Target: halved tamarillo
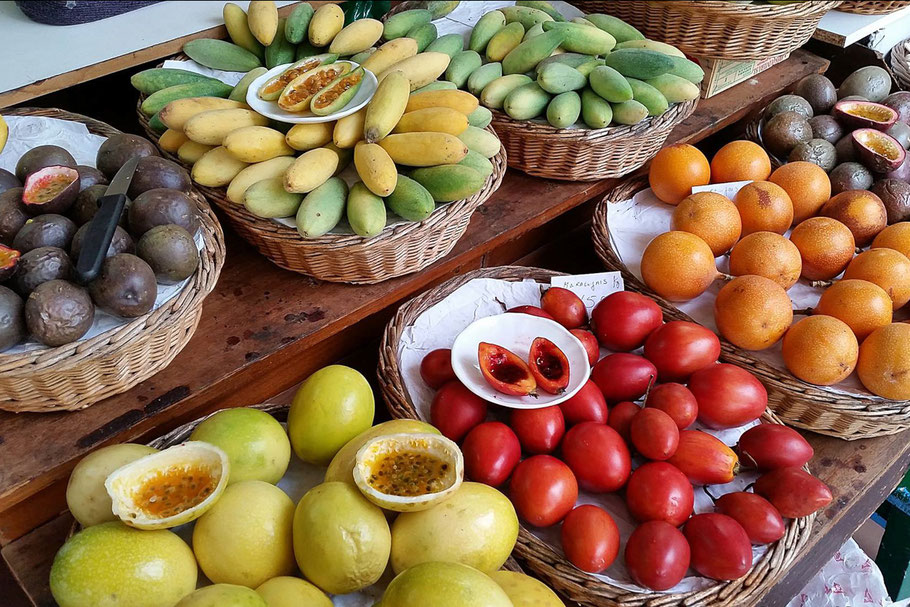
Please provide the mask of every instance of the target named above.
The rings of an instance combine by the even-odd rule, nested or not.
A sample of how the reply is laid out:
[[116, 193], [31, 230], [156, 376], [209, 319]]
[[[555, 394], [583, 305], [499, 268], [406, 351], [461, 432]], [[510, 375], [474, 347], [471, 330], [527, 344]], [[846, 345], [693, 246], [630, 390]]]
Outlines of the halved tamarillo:
[[514, 353], [503, 347], [485, 342], [481, 342], [478, 347], [478, 361], [485, 380], [498, 392], [509, 395], [520, 396], [536, 395], [537, 383], [527, 364]]
[[551, 341], [543, 337], [536, 337], [532, 343], [529, 355], [529, 365], [530, 371], [540, 388], [550, 394], [559, 394], [565, 391], [570, 379], [570, 373], [568, 360], [564, 353]]

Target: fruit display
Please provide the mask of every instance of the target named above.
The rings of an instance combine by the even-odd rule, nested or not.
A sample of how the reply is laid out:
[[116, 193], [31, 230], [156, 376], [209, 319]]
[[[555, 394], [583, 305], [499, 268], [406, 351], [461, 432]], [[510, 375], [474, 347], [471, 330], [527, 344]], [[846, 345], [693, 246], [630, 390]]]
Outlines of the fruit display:
[[[111, 326], [100, 318], [111, 315], [122, 323], [151, 312], [161, 291], [168, 298], [178, 293], [169, 285], [178, 285], [196, 273], [201, 255], [194, 239], [199, 227], [197, 205], [192, 198], [189, 174], [177, 164], [160, 156], [149, 140], [131, 134], [115, 134], [106, 139], [97, 150], [94, 167], [77, 164], [71, 152], [58, 145], [38, 145], [21, 155], [0, 196], [0, 316], [5, 320], [0, 327], [0, 352], [21, 345], [29, 348], [36, 342], [48, 347], [62, 346], [84, 338], [95, 324]], [[139, 161], [128, 192], [128, 201], [98, 276], [86, 285], [77, 284], [76, 267], [90, 223], [110, 180], [125, 162], [136, 157]]]
[[[767, 393], [755, 375], [740, 367], [720, 362], [721, 340], [709, 330], [687, 320], [665, 322], [655, 300], [626, 290], [606, 296], [589, 313], [581, 299], [568, 288], [522, 283], [512, 293], [525, 302], [515, 306], [507, 288], [480, 296], [491, 300], [474, 314], [496, 320], [496, 305], [508, 316], [525, 314], [591, 335], [599, 350], [584, 388], [562, 403], [517, 409], [475, 390], [472, 378], [461, 373], [463, 335], [471, 333], [473, 323], [455, 338], [452, 348], [428, 349], [408, 340], [408, 357], [400, 364], [418, 366], [413, 373], [404, 367], [403, 376], [417, 414], [462, 447], [466, 481], [488, 484], [508, 495], [520, 519], [535, 540], [522, 546], [523, 554], [544, 554], [595, 576], [589, 583], [634, 584], [638, 592], [665, 591], [685, 592], [695, 587], [686, 571], [717, 581], [740, 579], [753, 567], [752, 545], [773, 544], [787, 533], [784, 518], [811, 514], [832, 498], [829, 490], [802, 468], [812, 457], [811, 447], [798, 433], [766, 417]], [[524, 394], [534, 376], [523, 356], [484, 342], [474, 363], [494, 390]], [[452, 310], [468, 304], [475, 296], [470, 292], [452, 299]], [[764, 477], [761, 495], [748, 491], [747, 484]], [[548, 570], [539, 572], [558, 587], [566, 582]], [[783, 482], [794, 492], [791, 505], [775, 482]], [[780, 469], [804, 472], [799, 478], [779, 474]], [[441, 344], [437, 336], [422, 342]]]
[[[562, 604], [551, 590], [533, 578], [511, 571], [500, 572], [516, 542], [520, 523], [510, 500], [489, 485], [464, 479], [462, 450], [428, 423], [400, 419], [373, 426], [374, 400], [365, 378], [353, 369], [336, 365], [319, 370], [300, 387], [288, 412], [286, 431], [275, 417], [281, 407], [225, 409], [180, 430], [185, 443], [172, 439], [154, 442], [155, 447], [127, 444], [104, 447], [89, 455], [72, 471], [66, 501], [82, 526], [60, 550], [52, 566], [49, 585], [60, 607], [81, 607], [103, 603], [115, 607], [169, 607], [191, 605], [332, 605], [331, 595], [349, 595], [350, 604], [371, 604], [381, 596], [383, 605], [437, 604], [435, 597], [446, 596], [453, 606], [503, 605], [533, 597], [548, 607]], [[458, 587], [465, 597], [457, 600], [447, 593]], [[212, 585], [196, 588], [203, 575]]]
[[[868, 393], [896, 400], [910, 400], [910, 389], [894, 376], [895, 368], [876, 357], [878, 364], [866, 366], [863, 374], [853, 374], [868, 337], [876, 331], [892, 331], [905, 316], [902, 310], [910, 298], [910, 267], [902, 237], [910, 217], [896, 214], [903, 204], [900, 194], [904, 181], [888, 178], [867, 189], [837, 190], [834, 176], [812, 161], [794, 160], [774, 170], [766, 152], [753, 141], [733, 141], [721, 147], [709, 162], [699, 149], [687, 144], [670, 145], [657, 153], [649, 172], [648, 213], [652, 213], [638, 245], [620, 245], [622, 258], [641, 256], [639, 270], [643, 286], [691, 315], [738, 349], [748, 351], [799, 380], [819, 386], [836, 386], [853, 394]], [[799, 86], [814, 104], [824, 97], [833, 104], [834, 88], [812, 88], [820, 79], [813, 76]], [[773, 102], [767, 111], [773, 114], [785, 106], [811, 112], [810, 101], [790, 95]], [[632, 226], [613, 225], [610, 230], [642, 231]], [[895, 352], [901, 352], [908, 345], [895, 343]]]

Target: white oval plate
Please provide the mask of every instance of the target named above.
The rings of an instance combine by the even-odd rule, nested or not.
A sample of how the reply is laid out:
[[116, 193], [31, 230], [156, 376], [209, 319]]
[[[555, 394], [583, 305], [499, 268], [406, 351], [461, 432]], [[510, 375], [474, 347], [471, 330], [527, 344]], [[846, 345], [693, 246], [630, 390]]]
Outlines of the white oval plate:
[[[310, 112], [289, 112], [282, 109], [278, 106], [277, 101], [266, 101], [259, 98], [257, 93], [266, 81], [287, 69], [292, 64], [283, 64], [270, 70], [252, 82], [247, 92], [246, 101], [251, 108], [262, 115], [280, 122], [297, 124], [306, 123], [321, 123], [334, 121], [354, 113], [364, 107], [374, 95], [378, 85], [377, 77], [368, 70], [364, 70], [364, 77], [361, 85], [357, 92], [345, 107], [335, 113], [324, 116], [318, 116]], [[338, 63], [348, 63], [355, 69], [360, 65], [349, 61], [338, 61]]]
[[[587, 353], [581, 342], [559, 323], [548, 319], [521, 313], [505, 313], [475, 320], [457, 336], [452, 347], [452, 365], [456, 376], [470, 391], [488, 402], [515, 409], [536, 409], [558, 404], [570, 398], [585, 384], [591, 373]], [[546, 337], [564, 352], [569, 362], [570, 380], [565, 392], [558, 395], [552, 395], [540, 390], [538, 396], [512, 396], [501, 393], [493, 389], [482, 375], [478, 360], [478, 347], [481, 341], [505, 347], [527, 362], [532, 341], [538, 337]]]

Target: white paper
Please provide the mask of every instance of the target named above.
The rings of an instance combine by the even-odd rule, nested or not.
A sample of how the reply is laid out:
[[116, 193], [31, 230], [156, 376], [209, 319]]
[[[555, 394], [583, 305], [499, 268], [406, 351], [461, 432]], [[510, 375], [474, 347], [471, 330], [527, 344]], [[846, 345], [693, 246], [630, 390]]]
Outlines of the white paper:
[[[894, 605], [888, 594], [881, 571], [873, 560], [851, 538], [836, 552], [834, 556], [806, 585], [801, 592], [788, 603], [787, 607], [854, 607], [858, 606], [879, 607]], [[902, 601], [901, 605], [907, 604]]]
[[[500, 313], [516, 305], [539, 305], [541, 292], [546, 286], [533, 281], [513, 282], [491, 279], [475, 279], [464, 285], [416, 318], [413, 324], [403, 330], [398, 349], [399, 363], [405, 387], [421, 419], [428, 420], [432, 400], [435, 392], [423, 383], [419, 373], [420, 362], [427, 353], [438, 348], [450, 348], [457, 335], [476, 319]], [[622, 496], [618, 494], [595, 494], [582, 491], [579, 496], [578, 504], [595, 504], [607, 510], [617, 523], [621, 538], [621, 550], [615, 563], [602, 575], [594, 577], [630, 591], [651, 592], [635, 585], [627, 573], [622, 556], [625, 543], [636, 524], [629, 513]], [[710, 486], [709, 491], [716, 497], [734, 491], [740, 491], [757, 479], [757, 473], [741, 472], [730, 484]], [[698, 576], [690, 571], [688, 576], [669, 592], [682, 592], [709, 587], [716, 582]], [[697, 424], [692, 427], [709, 432], [729, 446], [735, 445], [743, 431], [756, 423], [743, 427], [721, 431], [709, 430]], [[559, 526], [531, 531], [561, 553]], [[713, 511], [713, 502], [701, 488], [695, 488], [695, 511], [699, 513]], [[503, 410], [490, 405], [490, 418], [504, 419]], [[753, 560], [762, 556], [766, 550], [766, 546], [753, 547]], [[633, 457], [633, 468], [644, 462]], [[602, 349], [602, 355], [609, 352]]]
[[[94, 167], [97, 152], [106, 137], [91, 134], [84, 124], [70, 121], [41, 117], [3, 116], [9, 127], [8, 143], [0, 154], [0, 167], [12, 172], [21, 156], [29, 150], [40, 145], [58, 145], [71, 153], [78, 164], [86, 165]], [[93, 325], [80, 341], [89, 339], [107, 331], [129, 323], [135, 319], [125, 319], [108, 314], [96, 307]], [[183, 282], [171, 285], [158, 285], [157, 295], [153, 310], [157, 309], [180, 293], [193, 278], [189, 278]], [[7, 350], [2, 354], [15, 354], [48, 348], [42, 344], [30, 338], [28, 340]], [[202, 251], [204, 244], [200, 231], [194, 237], [198, 249]]]
[[[608, 223], [612, 247], [631, 273], [641, 279], [641, 256], [648, 243], [656, 236], [671, 229], [671, 220], [674, 207], [661, 202], [649, 188], [635, 194], [632, 199], [608, 205]], [[712, 305], [724, 283], [716, 280], [707, 291], [695, 299], [673, 304], [697, 322], [717, 332]], [[800, 279], [787, 293], [794, 305], [794, 309], [802, 310], [816, 307], [823, 289], [811, 286], [807, 280]], [[818, 388], [842, 394], [872, 396], [861, 384], [855, 373], [835, 386]], [[780, 341], [774, 346], [766, 350], [751, 352], [754, 357], [788, 374], [782, 359]], [[725, 184], [715, 184], [693, 188], [693, 191], [715, 191], [732, 198], [748, 181]], [[721, 256], [716, 259], [718, 271], [729, 273], [729, 256]], [[804, 316], [796, 314], [793, 322], [801, 320]], [[784, 235], [789, 237], [789, 231]]]
[[605, 272], [566, 276], [555, 276], [551, 278], [551, 285], [568, 289], [574, 293], [584, 302], [589, 317], [595, 306], [608, 295], [624, 290], [624, 285], [621, 273], [617, 272]]

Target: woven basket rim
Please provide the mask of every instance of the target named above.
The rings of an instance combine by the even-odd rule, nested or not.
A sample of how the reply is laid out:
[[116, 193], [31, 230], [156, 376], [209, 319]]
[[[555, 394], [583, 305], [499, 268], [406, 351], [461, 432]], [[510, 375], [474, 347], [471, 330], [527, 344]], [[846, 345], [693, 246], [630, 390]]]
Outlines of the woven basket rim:
[[843, 0], [837, 11], [858, 14], [875, 15], [888, 14], [902, 9], [910, 5], [907, 0]]
[[903, 90], [910, 90], [910, 37], [897, 43], [891, 50], [891, 65], [893, 74], [898, 83]]
[[[820, 427], [788, 416], [779, 410], [778, 414], [789, 424], [821, 433], [848, 439], [862, 438], [900, 432], [910, 427], [910, 400], [896, 401], [873, 395], [848, 395], [836, 392], [829, 388], [817, 386], [799, 380], [786, 371], [768, 364], [721, 338], [723, 360], [747, 367], [763, 381], [770, 391], [775, 390], [797, 397], [802, 401], [827, 414], [851, 420], [858, 420], [875, 430], [847, 435], [827, 427]], [[647, 177], [636, 177], [624, 181], [605, 194], [595, 209], [592, 221], [592, 237], [597, 254], [607, 267], [620, 267], [627, 288], [646, 294], [656, 300], [665, 313], [669, 312], [679, 319], [693, 320], [671, 303], [652, 292], [619, 261], [611, 243], [607, 215], [607, 205], [629, 199], [635, 193], [648, 187]]]
[[[730, 582], [719, 582], [706, 589], [684, 593], [634, 593], [601, 581], [575, 568], [557, 551], [534, 535], [521, 523], [516, 552], [529, 569], [574, 600], [590, 605], [651, 606], [668, 607], [680, 605], [698, 605], [708, 607], [752, 604], [758, 597], [759, 592], [766, 589], [780, 577], [808, 540], [815, 514], [803, 519], [788, 520], [786, 535], [777, 543], [768, 546], [768, 550], [744, 578]], [[513, 281], [532, 279], [539, 282], [564, 273], [532, 267], [500, 266], [479, 269], [451, 279], [403, 304], [386, 326], [380, 346], [380, 356], [377, 374], [382, 395], [393, 418], [417, 418], [416, 407], [407, 392], [398, 362], [398, 344], [402, 333], [421, 313], [463, 285], [477, 278], [489, 278]], [[762, 420], [781, 425], [781, 420], [767, 408]]]
[[[811, 16], [837, 8], [843, 0], [819, 0], [803, 1], [782, 5], [757, 4], [745, 3], [731, 3], [726, 0], [675, 0], [666, 4], [667, 10], [681, 12], [696, 12], [704, 14], [707, 20], [713, 17], [730, 17], [748, 19], [780, 19]], [[665, 4], [664, 0], [646, 0], [652, 4], [656, 3]]]
[[[203, 197], [196, 188], [191, 188], [190, 197], [196, 204], [200, 220], [200, 229], [204, 243], [200, 256], [200, 267], [183, 289], [156, 310], [88, 339], [83, 339], [66, 345], [53, 348], [42, 348], [18, 354], [0, 354], [0, 372], [6, 376], [27, 375], [37, 369], [51, 367], [63, 370], [76, 365], [89, 364], [93, 358], [108, 354], [115, 348], [116, 337], [131, 334], [132, 341], [153, 336], [156, 329], [166, 325], [174, 318], [190, 312], [200, 307], [206, 296], [213, 290], [224, 264], [225, 254], [224, 236], [220, 224]], [[107, 124], [89, 117], [53, 108], [24, 107], [3, 110], [5, 116], [38, 116], [84, 123], [92, 133], [108, 136], [121, 133]]]

